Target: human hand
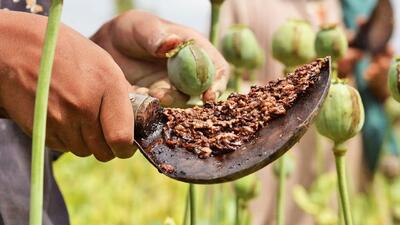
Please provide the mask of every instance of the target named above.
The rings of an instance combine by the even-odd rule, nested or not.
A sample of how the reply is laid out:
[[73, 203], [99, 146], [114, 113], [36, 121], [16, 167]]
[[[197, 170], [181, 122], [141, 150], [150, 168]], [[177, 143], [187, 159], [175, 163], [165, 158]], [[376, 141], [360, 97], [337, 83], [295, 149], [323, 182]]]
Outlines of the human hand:
[[[217, 70], [214, 82], [210, 89], [203, 94], [203, 101], [214, 100], [225, 90], [229, 74], [229, 65], [218, 51], [208, 40], [198, 33], [188, 28], [165, 21], [147, 12], [132, 10], [121, 15], [115, 18], [101, 27], [99, 31], [91, 39], [111, 54], [115, 61], [119, 64], [130, 83], [137, 86], [150, 88], [146, 92], [154, 97], [159, 98], [162, 105], [179, 107], [184, 105], [188, 99], [187, 96], [173, 88], [168, 81], [165, 53], [187, 40], [194, 39], [196, 43], [207, 52], [213, 61]], [[144, 93], [146, 89], [141, 88]]]
[[351, 76], [353, 74], [354, 68], [356, 64], [364, 55], [364, 54], [361, 50], [353, 48], [349, 48], [343, 58], [339, 59], [337, 63], [338, 71], [338, 76], [341, 78], [343, 78]]
[[390, 94], [388, 88], [387, 82], [388, 76], [388, 72], [393, 58], [394, 52], [392, 48], [388, 46], [385, 51], [378, 54], [373, 57], [369, 66], [365, 72], [364, 78], [367, 82], [370, 89], [374, 94], [377, 98], [383, 102]]
[[[128, 97], [128, 93], [131, 87], [118, 66], [107, 52], [65, 25], [61, 25], [56, 51], [51, 80], [47, 120], [46, 143], [49, 147], [62, 151], [70, 151], [76, 155], [84, 157], [93, 154], [99, 161], [108, 161], [115, 157], [124, 158], [132, 156], [135, 149], [133, 145], [133, 116], [132, 107]], [[4, 110], [7, 116], [16, 122], [28, 135], [32, 135], [34, 104], [39, 65], [47, 19], [43, 16], [0, 10], [0, 105]]]

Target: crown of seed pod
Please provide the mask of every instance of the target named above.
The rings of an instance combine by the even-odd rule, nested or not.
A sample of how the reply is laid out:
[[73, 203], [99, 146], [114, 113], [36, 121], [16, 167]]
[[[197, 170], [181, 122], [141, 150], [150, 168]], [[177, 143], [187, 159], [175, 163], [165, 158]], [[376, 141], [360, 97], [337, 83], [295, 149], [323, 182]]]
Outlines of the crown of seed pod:
[[318, 33], [317, 32], [315, 43], [315, 50], [318, 57], [322, 57], [331, 56], [333, 61], [336, 61], [344, 56], [348, 48], [348, 44], [346, 36], [344, 30], [339, 27], [335, 24], [328, 25], [323, 25]]
[[167, 53], [168, 60], [167, 63], [167, 67], [169, 79], [174, 86], [180, 91], [186, 94], [191, 96], [198, 97], [211, 86], [213, 80], [216, 72], [215, 67], [213, 63], [210, 58], [204, 50], [199, 47], [195, 45], [193, 41], [188, 41], [175, 49]]
[[396, 101], [400, 102], [400, 57], [396, 57], [390, 67], [388, 77], [388, 84], [390, 92], [392, 96]]
[[319, 133], [335, 142], [335, 144], [340, 144], [354, 136], [361, 130], [364, 122], [364, 108], [358, 91], [352, 87], [339, 80], [332, 81], [328, 95], [319, 114], [318, 115], [316, 121], [316, 126], [319, 132]]
[[227, 61], [239, 68], [254, 69], [261, 66], [263, 62], [263, 53], [255, 36], [251, 30], [247, 26], [243, 25], [234, 25], [230, 27], [227, 33], [224, 37], [222, 41], [222, 52]]
[[277, 59], [287, 67], [292, 67], [304, 64], [315, 58], [315, 52], [314, 48], [315, 34], [308, 22], [301, 20], [288, 20], [288, 21], [278, 28], [278, 29], [273, 35], [272, 45], [272, 49], [273, 57]]
[[261, 189], [261, 185], [260, 181], [256, 175], [255, 174], [251, 174], [235, 181], [234, 184], [234, 190], [237, 196], [241, 199], [245, 201], [247, 201], [257, 196], [259, 193]]

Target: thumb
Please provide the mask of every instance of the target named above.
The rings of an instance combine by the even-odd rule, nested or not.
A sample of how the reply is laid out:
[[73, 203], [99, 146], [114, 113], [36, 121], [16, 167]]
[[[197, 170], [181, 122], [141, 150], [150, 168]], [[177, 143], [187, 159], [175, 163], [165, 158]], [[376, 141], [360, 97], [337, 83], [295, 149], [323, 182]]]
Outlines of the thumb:
[[167, 31], [168, 22], [164, 21], [157, 17], [147, 12], [136, 10], [131, 10], [114, 19], [111, 23], [111, 27], [110, 31], [113, 36], [113, 42], [114, 46], [126, 55], [131, 57], [143, 59], [154, 58], [165, 58], [165, 53], [173, 49], [184, 41], [177, 35]]

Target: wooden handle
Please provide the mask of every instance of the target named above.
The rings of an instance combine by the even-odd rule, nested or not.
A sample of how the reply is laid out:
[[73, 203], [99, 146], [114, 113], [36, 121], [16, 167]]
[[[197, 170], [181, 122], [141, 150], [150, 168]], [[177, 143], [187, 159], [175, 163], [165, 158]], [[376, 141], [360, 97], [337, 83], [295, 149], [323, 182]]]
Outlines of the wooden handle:
[[146, 134], [150, 132], [154, 126], [155, 123], [159, 123], [162, 113], [162, 108], [160, 105], [159, 100], [150, 96], [139, 94], [133, 93], [129, 93], [129, 98], [131, 102], [134, 115], [135, 129], [135, 138], [140, 136], [142, 137], [146, 136]]

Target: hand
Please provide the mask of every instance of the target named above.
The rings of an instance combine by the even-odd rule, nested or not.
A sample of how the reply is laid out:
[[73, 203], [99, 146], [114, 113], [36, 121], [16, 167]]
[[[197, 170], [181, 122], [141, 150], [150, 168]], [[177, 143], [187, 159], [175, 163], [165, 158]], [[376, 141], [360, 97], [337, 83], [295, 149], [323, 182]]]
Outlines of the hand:
[[377, 98], [383, 102], [390, 95], [389, 92], [387, 82], [388, 77], [388, 73], [392, 60], [394, 53], [392, 47], [387, 47], [385, 51], [373, 57], [371, 62], [365, 73], [365, 79], [367, 82], [370, 89], [374, 94]]
[[93, 41], [109, 52], [122, 69], [129, 82], [137, 86], [149, 88], [148, 94], [158, 98], [164, 106], [182, 106], [189, 98], [169, 85], [167, 77], [166, 60], [165, 53], [173, 49], [181, 43], [187, 40], [194, 39], [196, 43], [206, 51], [212, 59], [216, 67], [217, 71], [212, 87], [203, 94], [203, 100], [207, 101], [214, 100], [225, 90], [229, 74], [229, 65], [218, 51], [208, 40], [198, 33], [188, 28], [171, 23], [145, 12], [132, 10], [119, 16], [102, 26], [98, 32], [92, 38]]
[[[125, 78], [123, 73], [108, 53], [90, 41], [63, 24], [60, 29], [52, 75], [48, 109], [46, 140], [48, 146], [61, 151], [70, 151], [76, 155], [84, 157], [93, 154], [99, 161], [108, 161], [115, 157], [126, 158], [132, 156], [134, 152], [133, 139], [133, 112], [128, 96], [128, 92], [131, 87]], [[41, 16], [23, 13], [0, 10], [0, 105], [8, 116], [16, 122], [28, 136], [32, 133], [35, 92], [43, 41], [47, 19]]]
[[349, 48], [343, 58], [339, 59], [337, 63], [338, 69], [338, 76], [341, 78], [343, 78], [351, 76], [353, 74], [354, 68], [355, 66], [358, 62], [364, 55], [364, 53], [360, 50], [353, 48]]

